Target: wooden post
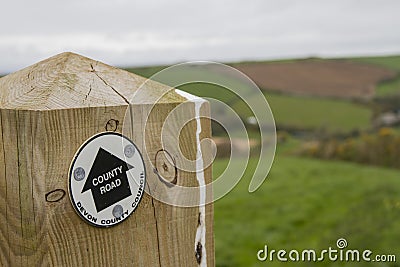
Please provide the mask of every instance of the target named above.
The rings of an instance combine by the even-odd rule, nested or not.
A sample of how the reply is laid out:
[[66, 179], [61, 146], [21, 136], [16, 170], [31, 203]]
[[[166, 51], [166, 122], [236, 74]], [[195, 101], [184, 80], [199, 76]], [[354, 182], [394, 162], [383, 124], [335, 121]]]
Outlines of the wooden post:
[[[150, 82], [139, 98], [133, 96], [145, 79], [136, 75], [72, 53], [63, 53], [0, 79], [0, 222], [0, 266], [214, 266], [213, 219], [213, 209], [211, 204], [206, 205], [202, 215], [198, 207], [181, 208], [164, 203], [146, 193], [133, 214], [120, 224], [109, 228], [97, 228], [83, 221], [76, 213], [69, 198], [68, 189], [69, 170], [71, 162], [80, 146], [89, 138], [96, 134], [107, 131], [118, 132], [128, 136], [143, 153], [148, 182], [158, 180], [157, 165], [162, 166], [165, 177], [175, 167], [168, 169], [168, 164], [173, 164], [167, 157], [176, 157], [175, 151], [163, 151], [160, 139], [163, 122], [171, 110], [185, 102], [183, 109], [189, 114], [195, 115], [195, 105], [173, 90], [165, 97], [150, 110], [154, 96], [169, 87]], [[189, 123], [182, 131], [179, 142], [183, 152], [188, 158], [196, 159], [197, 148], [196, 133], [198, 126], [195, 121]], [[196, 173], [178, 170], [178, 185], [198, 186]], [[200, 139], [210, 137], [211, 132], [209, 120], [201, 119]], [[204, 244], [199, 244], [197, 237], [199, 224], [204, 227], [205, 235]], [[205, 183], [211, 183], [211, 167], [204, 170]], [[208, 102], [200, 110], [201, 116], [209, 116]], [[131, 124], [126, 122], [125, 117], [127, 113], [132, 117]], [[211, 192], [207, 191], [207, 201], [211, 196]]]

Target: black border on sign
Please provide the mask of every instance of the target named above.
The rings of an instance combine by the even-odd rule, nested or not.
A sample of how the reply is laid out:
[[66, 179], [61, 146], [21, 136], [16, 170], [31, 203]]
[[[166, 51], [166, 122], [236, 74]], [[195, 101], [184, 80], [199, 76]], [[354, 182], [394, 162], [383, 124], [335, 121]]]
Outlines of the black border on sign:
[[71, 181], [73, 173], [72, 172], [72, 168], [75, 164], [77, 158], [81, 152], [90, 142], [99, 137], [105, 135], [116, 135], [123, 138], [127, 140], [134, 146], [136, 150], [139, 154], [143, 164], [144, 168], [144, 187], [145, 189], [146, 184], [146, 166], [142, 155], [140, 151], [134, 142], [127, 137], [119, 133], [113, 132], [102, 132], [92, 136], [83, 143], [75, 154], [69, 168], [68, 184], [69, 182], [68, 188], [70, 200], [74, 209], [81, 219], [83, 219], [86, 223], [99, 228], [109, 228], [120, 224], [130, 217], [131, 214], [133, 214], [139, 205], [145, 192], [144, 188], [142, 195], [141, 195], [138, 203], [131, 213], [123, 220], [119, 222], [112, 225], [98, 225], [93, 223], [84, 217], [79, 211], [76, 205], [74, 198], [72, 194], [72, 185]]

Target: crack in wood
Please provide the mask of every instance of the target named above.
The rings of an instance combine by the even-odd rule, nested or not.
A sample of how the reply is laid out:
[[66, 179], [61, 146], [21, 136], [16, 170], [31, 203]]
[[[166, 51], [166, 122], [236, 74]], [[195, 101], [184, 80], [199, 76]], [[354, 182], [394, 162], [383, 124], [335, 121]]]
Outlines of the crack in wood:
[[154, 220], [155, 220], [156, 232], [157, 241], [158, 255], [159, 265], [160, 267], [162, 266], [161, 263], [161, 258], [160, 243], [159, 232], [157, 219], [156, 215], [156, 211], [154, 203], [154, 199], [152, 197], [151, 201], [153, 210]]
[[92, 90], [92, 85], [90, 82], [89, 86], [89, 90], [85, 97], [85, 101], [86, 101]]
[[92, 64], [90, 64], [92, 70], [90, 71], [92, 72], [107, 86], [109, 87], [117, 94], [129, 105], [130, 103], [128, 99], [119, 92], [114, 87], [109, 84], [108, 83], [105, 79], [102, 78], [94, 68]]
[[[6, 162], [6, 154], [4, 138], [3, 119], [3, 115], [1, 109], [0, 112], [0, 116], [1, 134], [2, 141], [4, 162]], [[7, 181], [5, 181], [5, 200], [7, 201], [8, 198]], [[7, 232], [7, 243], [10, 244], [9, 230], [8, 223], [6, 224]], [[8, 215], [8, 206], [6, 205], [5, 209], [5, 213], [6, 221], [8, 221], [9, 220]], [[7, 176], [7, 171], [5, 167], [4, 169], [4, 176], [5, 180]], [[10, 255], [11, 251], [9, 247], [8, 249], [8, 257], [6, 258], [10, 259], [11, 253]]]

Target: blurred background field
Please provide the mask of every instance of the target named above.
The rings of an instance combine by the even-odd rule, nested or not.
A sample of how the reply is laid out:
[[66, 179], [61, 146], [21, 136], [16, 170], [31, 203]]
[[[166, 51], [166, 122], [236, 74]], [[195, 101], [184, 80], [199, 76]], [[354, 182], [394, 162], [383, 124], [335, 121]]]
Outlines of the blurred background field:
[[[217, 266], [281, 266], [283, 262], [259, 262], [255, 254], [266, 245], [271, 249], [311, 249], [320, 250], [336, 246], [336, 239], [346, 238], [351, 249], [371, 249], [375, 254], [396, 254], [400, 260], [400, 154], [400, 56], [334, 59], [311, 58], [307, 59], [264, 62], [247, 62], [230, 64], [243, 72], [255, 81], [268, 101], [276, 121], [278, 143], [276, 157], [270, 174], [259, 190], [251, 194], [246, 191], [257, 162], [256, 157], [251, 158], [249, 165], [243, 178], [233, 191], [215, 203], [215, 237]], [[245, 123], [254, 147], [253, 155], [257, 155], [257, 145], [260, 141], [257, 129], [249, 120], [253, 115], [243, 101], [222, 87], [206, 84], [190, 84], [179, 88], [200, 96], [216, 98], [230, 105], [239, 115]], [[213, 166], [214, 178], [224, 171], [228, 160], [230, 143], [225, 134], [217, 125], [213, 125], [214, 136], [218, 139], [218, 157]], [[165, 67], [132, 68], [127, 70], [149, 77]], [[346, 266], [346, 264], [325, 261], [317, 263], [293, 263], [292, 266]], [[399, 263], [374, 264], [370, 266], [400, 266]], [[366, 263], [352, 263], [351, 266], [364, 266]]]

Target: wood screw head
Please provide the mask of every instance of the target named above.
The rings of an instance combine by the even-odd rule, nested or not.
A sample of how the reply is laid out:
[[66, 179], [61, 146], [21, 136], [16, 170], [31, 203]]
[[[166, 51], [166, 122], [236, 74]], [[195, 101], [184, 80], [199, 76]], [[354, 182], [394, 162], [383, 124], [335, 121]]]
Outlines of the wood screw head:
[[124, 151], [125, 156], [129, 158], [132, 158], [135, 153], [135, 148], [134, 146], [129, 144], [130, 145], [125, 146]]
[[73, 175], [74, 175], [74, 179], [77, 181], [80, 181], [84, 179], [85, 177], [85, 170], [81, 167], [79, 167], [75, 169]]
[[122, 216], [123, 212], [123, 207], [121, 205], [117, 205], [113, 208], [112, 213], [115, 218], [118, 218]]

